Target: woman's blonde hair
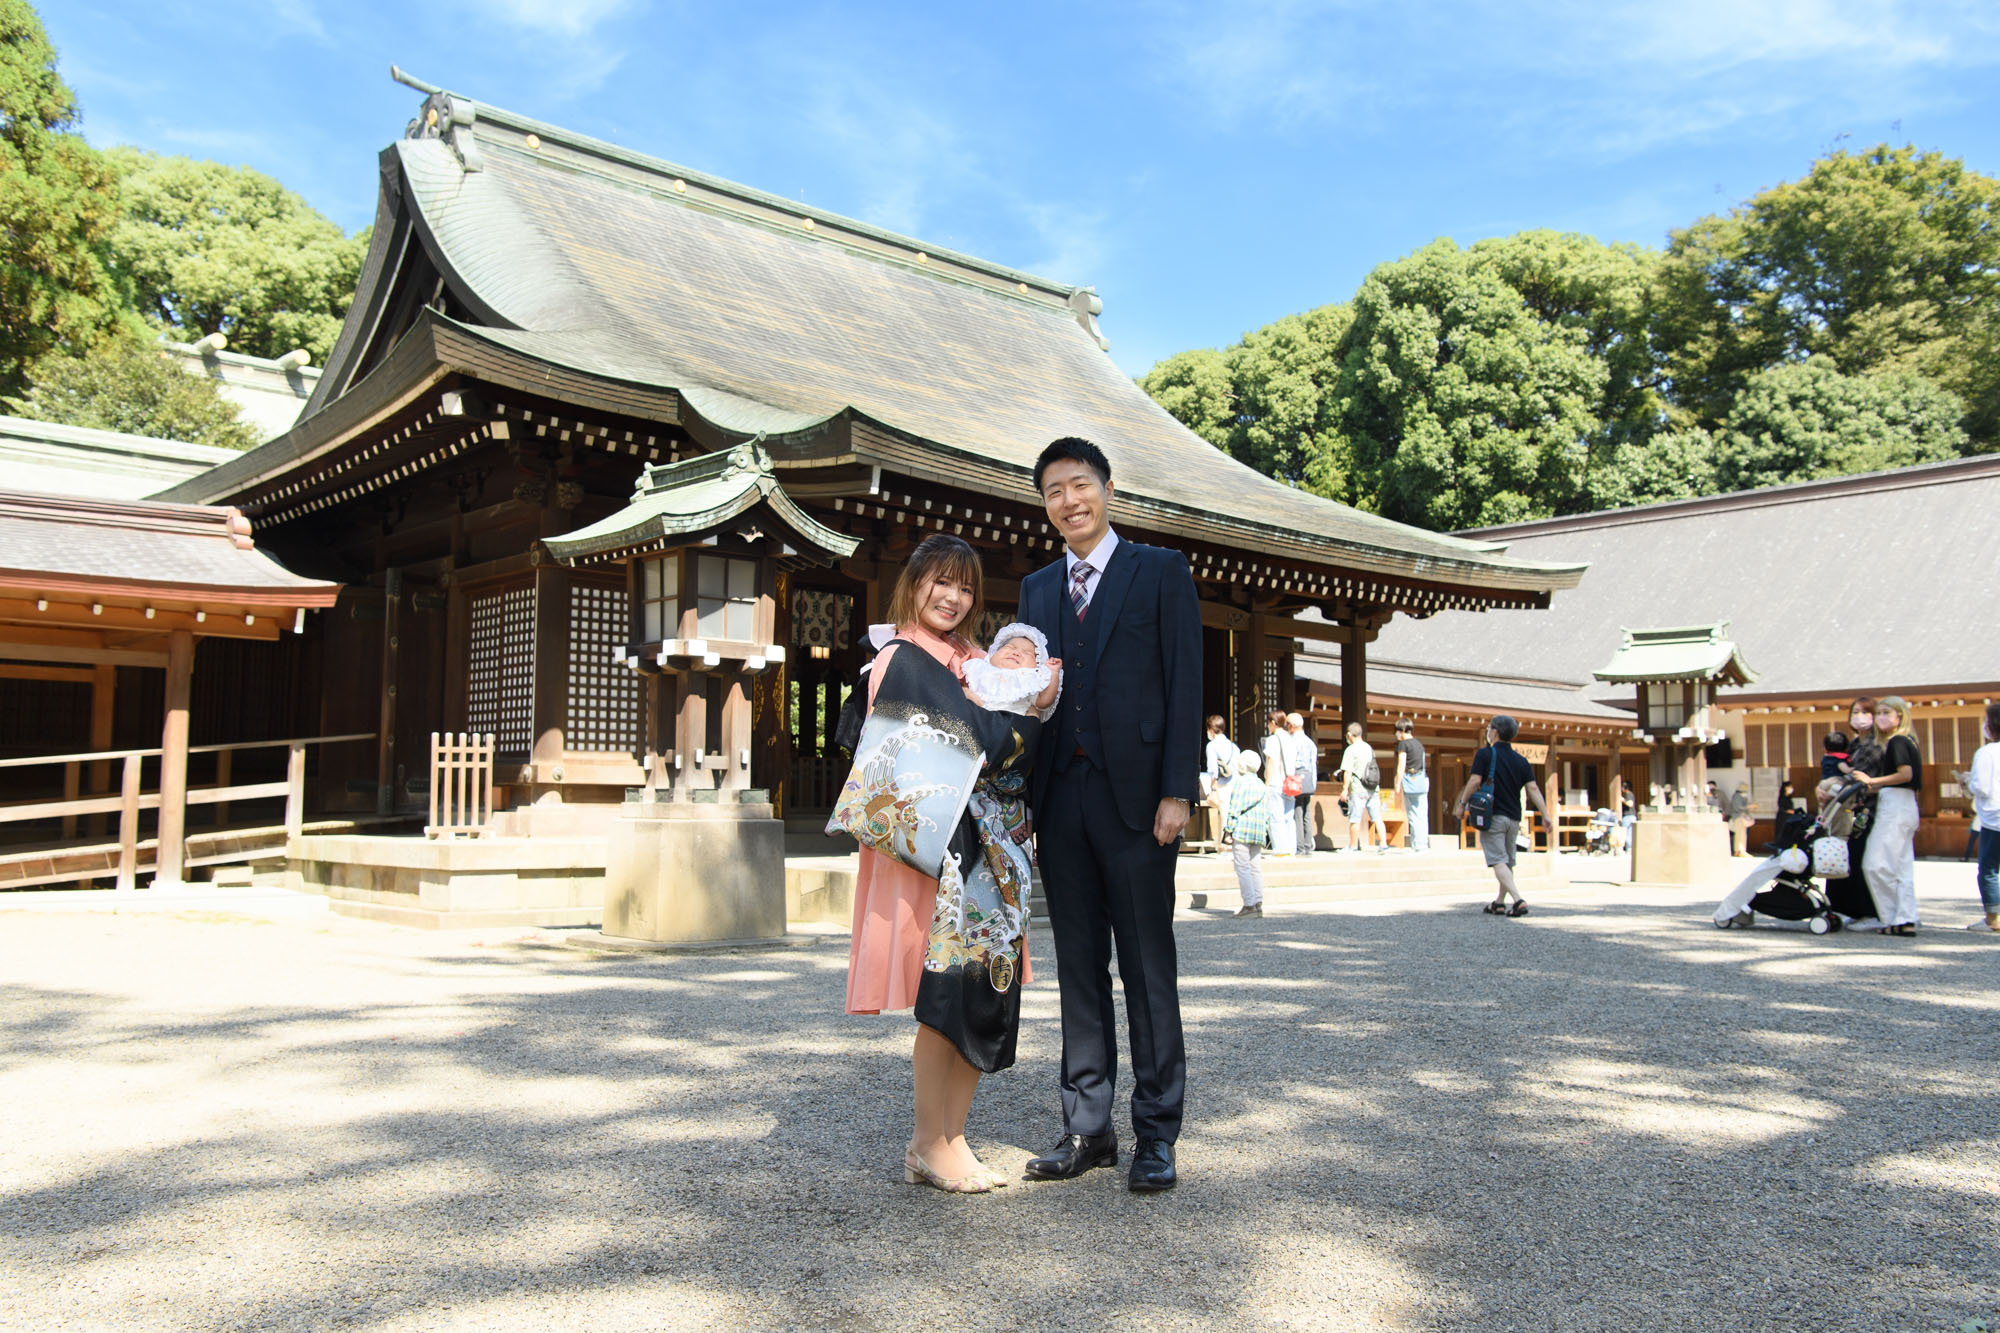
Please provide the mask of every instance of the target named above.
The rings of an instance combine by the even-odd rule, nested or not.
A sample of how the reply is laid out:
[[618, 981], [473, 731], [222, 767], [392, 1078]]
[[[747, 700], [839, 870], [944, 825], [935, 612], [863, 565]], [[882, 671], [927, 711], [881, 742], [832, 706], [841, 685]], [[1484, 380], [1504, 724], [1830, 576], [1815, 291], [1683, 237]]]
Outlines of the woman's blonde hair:
[[977, 648], [972, 636], [983, 613], [983, 571], [978, 552], [960, 537], [936, 533], [920, 543], [901, 572], [894, 587], [888, 607], [889, 622], [898, 627], [918, 622], [919, 595], [939, 578], [954, 579], [973, 588], [972, 604], [948, 638], [965, 649]]
[[1896, 736], [1906, 736], [1914, 739], [1914, 729], [1907, 702], [1899, 696], [1884, 696], [1875, 704], [1876, 710], [1889, 709], [1897, 715], [1897, 727], [1885, 735], [1879, 726], [1875, 729], [1878, 738], [1885, 746], [1888, 740]]

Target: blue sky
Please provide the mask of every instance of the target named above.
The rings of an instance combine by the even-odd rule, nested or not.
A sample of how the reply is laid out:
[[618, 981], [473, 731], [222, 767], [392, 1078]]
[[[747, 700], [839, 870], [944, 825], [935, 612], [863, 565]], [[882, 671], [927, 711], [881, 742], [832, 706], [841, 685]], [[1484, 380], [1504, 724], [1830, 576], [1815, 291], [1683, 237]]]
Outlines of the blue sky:
[[1910, 141], [2000, 176], [2000, 7], [1989, 0], [1695, 0], [1627, 5], [1566, 0], [1398, 5], [1282, 0], [1249, 3], [687, 4], [672, 0], [457, 0], [449, 5], [312, 0], [38, 0], [92, 140], [251, 165], [276, 177], [351, 230], [373, 218], [376, 152], [401, 132], [421, 96], [389, 80], [390, 63], [470, 97], [1054, 279], [1098, 286], [1113, 357], [1131, 374], [1187, 346], [1220, 346], [1281, 315], [1348, 297], [1368, 270], [1443, 235], [1462, 242], [1539, 226], [1658, 246], [1669, 230], [1803, 172], [1827, 148]]

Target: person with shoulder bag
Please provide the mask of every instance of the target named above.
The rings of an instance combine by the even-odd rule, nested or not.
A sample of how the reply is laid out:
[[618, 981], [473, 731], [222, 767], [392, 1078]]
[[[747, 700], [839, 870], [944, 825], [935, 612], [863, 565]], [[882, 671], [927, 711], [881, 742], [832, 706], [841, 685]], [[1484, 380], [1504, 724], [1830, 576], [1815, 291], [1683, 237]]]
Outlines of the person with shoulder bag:
[[1511, 743], [1519, 731], [1516, 720], [1505, 714], [1494, 716], [1486, 731], [1487, 746], [1474, 754], [1471, 773], [1454, 806], [1454, 817], [1464, 816], [1480, 833], [1480, 842], [1486, 865], [1494, 871], [1499, 891], [1495, 900], [1483, 909], [1487, 914], [1524, 917], [1530, 909], [1518, 890], [1514, 874], [1517, 852], [1517, 838], [1524, 815], [1521, 802], [1524, 794], [1546, 822], [1553, 825], [1546, 802], [1527, 760], [1514, 750]]
[[1259, 857], [1270, 847], [1272, 835], [1268, 791], [1258, 775], [1261, 762], [1259, 755], [1244, 751], [1235, 762], [1236, 775], [1228, 784], [1221, 837], [1232, 845], [1232, 856], [1242, 901], [1236, 918], [1261, 917], [1263, 913], [1264, 882]]
[[1386, 830], [1382, 815], [1379, 789], [1381, 778], [1379, 765], [1372, 746], [1366, 741], [1363, 726], [1358, 723], [1349, 723], [1346, 729], [1347, 744], [1342, 757], [1340, 775], [1348, 822], [1348, 847], [1357, 851], [1362, 844], [1361, 827], [1364, 817], [1372, 822], [1375, 849], [1378, 854], [1386, 853]]

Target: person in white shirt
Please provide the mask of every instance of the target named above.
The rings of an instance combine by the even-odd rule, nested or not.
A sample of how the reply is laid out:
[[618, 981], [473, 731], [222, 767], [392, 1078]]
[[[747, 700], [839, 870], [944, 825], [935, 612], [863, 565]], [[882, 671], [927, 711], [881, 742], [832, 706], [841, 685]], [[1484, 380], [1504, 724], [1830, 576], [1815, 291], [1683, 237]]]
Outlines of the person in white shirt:
[[1300, 791], [1295, 803], [1297, 854], [1308, 857], [1315, 849], [1312, 815], [1312, 800], [1317, 784], [1318, 747], [1316, 742], [1306, 730], [1303, 715], [1293, 711], [1286, 716], [1287, 772], [1299, 781]]
[[1988, 703], [1985, 710], [1984, 733], [1986, 743], [1976, 751], [1968, 777], [1974, 805], [1974, 824], [1978, 840], [1977, 884], [1984, 913], [1983, 921], [1968, 926], [1973, 931], [2000, 932], [2000, 703]]
[[1368, 780], [1370, 767], [1376, 765], [1374, 750], [1365, 739], [1364, 729], [1360, 723], [1350, 723], [1346, 729], [1347, 745], [1343, 753], [1340, 769], [1341, 797], [1347, 803], [1348, 843], [1350, 849], [1359, 850], [1362, 845], [1361, 827], [1364, 817], [1372, 821], [1375, 851], [1386, 854], [1386, 832], [1379, 795], [1379, 765], [1372, 785]]
[[1284, 781], [1290, 770], [1285, 728], [1286, 716], [1282, 711], [1274, 710], [1267, 714], [1267, 733], [1260, 748], [1264, 757], [1263, 780], [1269, 790], [1271, 805], [1271, 855], [1276, 856], [1293, 856], [1297, 851], [1296, 798], [1283, 793]]
[[1235, 773], [1234, 762], [1241, 751], [1227, 736], [1225, 719], [1220, 715], [1211, 715], [1206, 719], [1207, 739], [1205, 747], [1205, 759], [1202, 775], [1204, 792], [1226, 787]]
[[1204, 764], [1200, 777], [1203, 801], [1213, 812], [1213, 827], [1219, 830], [1227, 799], [1227, 790], [1236, 772], [1236, 763], [1241, 751], [1226, 735], [1226, 720], [1220, 715], [1211, 715], [1206, 720], [1207, 737], [1204, 753]]

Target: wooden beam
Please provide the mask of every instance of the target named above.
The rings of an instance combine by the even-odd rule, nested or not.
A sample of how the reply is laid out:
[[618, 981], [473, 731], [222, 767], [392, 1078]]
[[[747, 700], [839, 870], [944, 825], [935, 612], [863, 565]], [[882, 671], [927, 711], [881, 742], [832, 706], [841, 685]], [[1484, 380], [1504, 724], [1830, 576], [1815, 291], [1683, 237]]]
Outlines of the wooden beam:
[[[93, 671], [82, 667], [60, 667], [29, 665], [17, 665], [0, 663], [0, 679], [31, 680], [77, 683], [91, 683], [95, 678]], [[97, 746], [93, 740], [93, 748], [105, 748]]]
[[[47, 610], [38, 609], [37, 600], [0, 596], [0, 620], [32, 627], [45, 626], [97, 632], [125, 631], [146, 635], [162, 635], [175, 630], [187, 630], [204, 636], [273, 639], [290, 623], [296, 608], [270, 605], [248, 605], [231, 601], [227, 590], [219, 590], [214, 601], [192, 599], [186, 594], [163, 594], [151, 607], [153, 615], [147, 616], [147, 606], [113, 604], [110, 600], [77, 601], [46, 599]], [[131, 600], [130, 593], [120, 592], [114, 595]]]
[[1199, 603], [1200, 621], [1204, 627], [1244, 632], [1249, 627], [1250, 617], [1248, 612], [1240, 608], [1212, 601], [1204, 600]]
[[28, 644], [0, 642], [0, 659], [35, 661], [71, 662], [98, 665], [164, 668], [168, 665], [169, 652], [110, 649], [59, 644]]

